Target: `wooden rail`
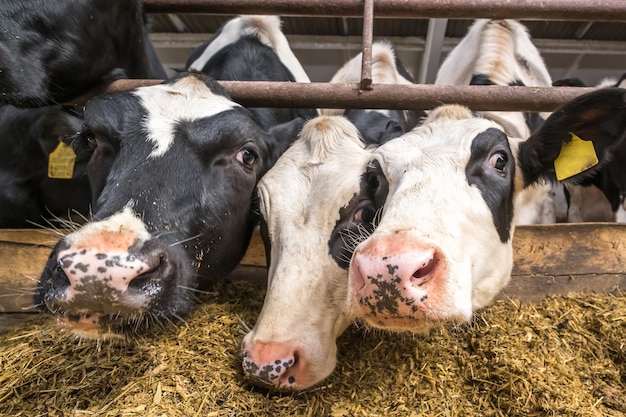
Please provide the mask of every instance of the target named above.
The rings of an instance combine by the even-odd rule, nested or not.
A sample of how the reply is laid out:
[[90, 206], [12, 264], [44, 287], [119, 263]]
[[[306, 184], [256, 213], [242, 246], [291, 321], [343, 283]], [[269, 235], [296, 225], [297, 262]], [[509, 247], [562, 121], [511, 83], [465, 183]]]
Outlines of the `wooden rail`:
[[[510, 283], [502, 295], [525, 301], [538, 301], [546, 296], [574, 292], [589, 292], [606, 293], [618, 288], [626, 289], [626, 224], [604, 223], [584, 223], [580, 224], [568, 224], [517, 226], [514, 238], [515, 265]], [[32, 293], [52, 247], [58, 239], [57, 235], [41, 230], [0, 230], [0, 259], [4, 259], [0, 266], [0, 312], [9, 313], [33, 312]], [[247, 273], [264, 282], [265, 270], [265, 253], [259, 234], [254, 234], [248, 251], [239, 266]]]

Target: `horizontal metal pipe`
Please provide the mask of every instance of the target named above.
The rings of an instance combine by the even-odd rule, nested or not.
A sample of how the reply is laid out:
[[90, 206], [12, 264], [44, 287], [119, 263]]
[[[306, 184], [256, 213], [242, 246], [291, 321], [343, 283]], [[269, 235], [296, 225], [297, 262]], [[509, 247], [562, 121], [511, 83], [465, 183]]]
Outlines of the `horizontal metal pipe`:
[[[507, 18], [545, 20], [616, 21], [626, 21], [626, 1], [615, 0], [441, 0], [375, 0], [374, 15], [378, 18], [483, 18], [502, 19]], [[363, 12], [363, 0], [142, 0], [146, 11], [150, 13], [200, 13], [223, 14], [273, 14], [285, 16], [328, 16], [361, 17]]]
[[[553, 111], [562, 104], [581, 94], [595, 90], [594, 88], [557, 87], [485, 86], [446, 86], [417, 84], [413, 85], [400, 85], [374, 84], [372, 90], [360, 90], [358, 84], [302, 83], [284, 82], [251, 82], [219, 81], [236, 102], [248, 107], [304, 107], [327, 108], [368, 108], [391, 109], [431, 109], [439, 105], [455, 103], [465, 105], [474, 110], [527, 111]], [[161, 80], [118, 80], [107, 87], [103, 92], [116, 92], [147, 85], [159, 83]], [[73, 101], [79, 105], [83, 102]]]

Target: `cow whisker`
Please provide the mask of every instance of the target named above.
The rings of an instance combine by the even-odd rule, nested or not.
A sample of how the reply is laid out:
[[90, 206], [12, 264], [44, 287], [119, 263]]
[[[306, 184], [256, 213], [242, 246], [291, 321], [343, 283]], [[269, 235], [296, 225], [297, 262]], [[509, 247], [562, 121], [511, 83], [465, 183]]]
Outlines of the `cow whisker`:
[[215, 296], [219, 295], [219, 293], [215, 291], [210, 291], [202, 290], [195, 288], [182, 285], [177, 285], [179, 288], [196, 293], [206, 295], [210, 295]]
[[252, 331], [252, 327], [251, 327], [238, 315], [236, 315], [236, 317], [240, 325], [246, 333], [248, 333]]
[[171, 244], [168, 246], [172, 247], [191, 241], [198, 238], [202, 236], [202, 232], [198, 234], [185, 239], [179, 241]]

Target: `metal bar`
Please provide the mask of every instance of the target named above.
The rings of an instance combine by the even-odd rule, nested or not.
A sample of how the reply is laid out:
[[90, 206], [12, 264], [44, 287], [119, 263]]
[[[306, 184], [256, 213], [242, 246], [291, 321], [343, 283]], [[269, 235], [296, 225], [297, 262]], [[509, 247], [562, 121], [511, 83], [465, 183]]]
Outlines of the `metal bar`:
[[[579, 95], [595, 90], [595, 88], [548, 87], [469, 86], [403, 85], [377, 84], [375, 90], [361, 90], [358, 84], [300, 83], [286, 82], [262, 82], [220, 81], [233, 100], [247, 107], [304, 107], [327, 108], [370, 108], [393, 109], [431, 109], [443, 104], [455, 103], [465, 105], [475, 110], [524, 111], [552, 111]], [[100, 93], [118, 92], [136, 87], [159, 83], [161, 80], [117, 80]], [[83, 104], [87, 100], [81, 101], [75, 100], [70, 104]]]
[[[444, 0], [422, 0], [418, 1], [398, 0], [376, 0], [374, 7], [374, 12], [377, 18], [431, 18], [468, 19], [483, 18], [502, 19], [506, 18], [544, 20], [616, 21], [626, 21], [626, 2], [619, 0]], [[273, 14], [285, 16], [317, 16], [362, 17], [363, 0], [142, 0], [147, 13], [189, 13], [234, 14]]]
[[372, 44], [373, 38], [374, 4], [374, 0], [365, 0], [363, 14], [363, 28], [362, 51], [362, 67], [360, 85], [361, 90], [372, 90]]

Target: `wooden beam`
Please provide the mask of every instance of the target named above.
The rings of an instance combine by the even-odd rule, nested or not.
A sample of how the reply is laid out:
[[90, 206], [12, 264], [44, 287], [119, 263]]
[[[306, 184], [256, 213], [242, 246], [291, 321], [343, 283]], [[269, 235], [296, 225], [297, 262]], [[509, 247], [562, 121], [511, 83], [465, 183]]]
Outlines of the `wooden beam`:
[[[516, 228], [513, 244], [515, 260], [511, 281], [501, 296], [528, 302], [538, 301], [549, 295], [566, 294], [572, 292], [585, 292], [608, 293], [620, 288], [626, 290], [626, 224], [606, 223], [572, 224], [520, 226]], [[32, 311], [32, 292], [50, 252], [58, 236], [50, 232], [39, 230], [20, 230], [0, 229], [0, 257], [3, 261], [0, 265], [0, 313], [20, 313]], [[232, 275], [231, 279], [250, 279], [265, 286], [265, 251], [259, 235], [255, 232], [248, 250], [239, 267]]]

